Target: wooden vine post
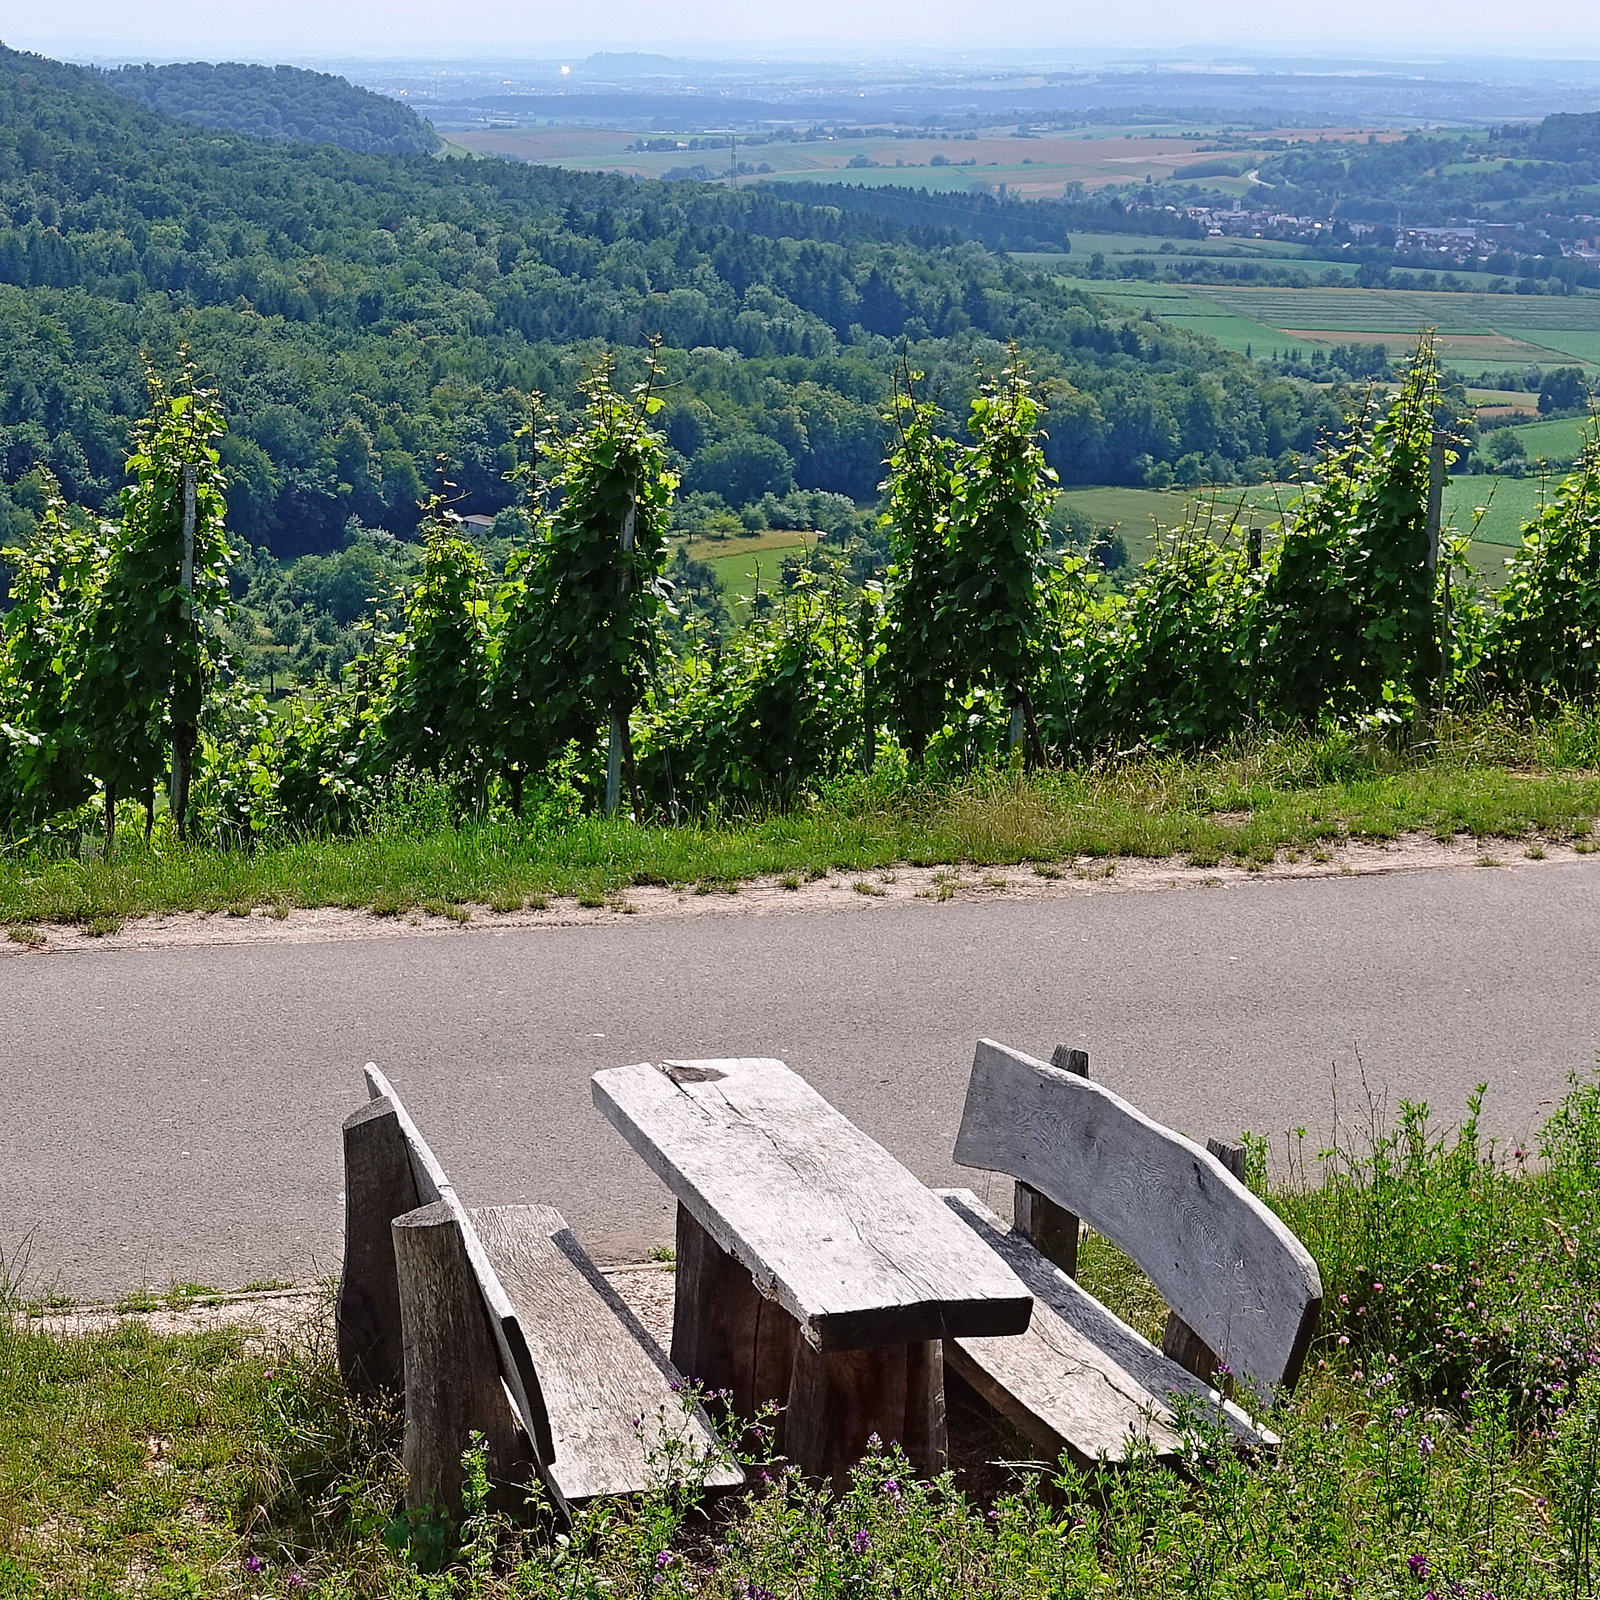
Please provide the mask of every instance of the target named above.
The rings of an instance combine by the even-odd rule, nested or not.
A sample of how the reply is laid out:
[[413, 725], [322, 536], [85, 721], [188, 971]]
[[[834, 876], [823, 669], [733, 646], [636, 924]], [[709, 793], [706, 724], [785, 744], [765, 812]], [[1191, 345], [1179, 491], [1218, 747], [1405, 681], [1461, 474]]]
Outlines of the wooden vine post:
[[1426, 516], [1426, 552], [1425, 559], [1428, 627], [1425, 645], [1428, 655], [1426, 674], [1427, 702], [1420, 708], [1422, 721], [1430, 735], [1441, 698], [1441, 683], [1447, 663], [1448, 613], [1440, 617], [1437, 594], [1437, 579], [1442, 537], [1442, 505], [1445, 482], [1448, 435], [1444, 429], [1434, 428], [1431, 439], [1428, 496]]
[[[184, 714], [181, 707], [182, 691], [176, 684], [174, 690], [170, 806], [180, 838], [187, 838], [187, 822], [194, 752], [199, 730]], [[183, 592], [182, 613], [185, 630], [192, 632], [195, 626], [193, 591], [197, 510], [196, 465], [190, 461], [182, 466], [183, 507], [182, 512], [182, 547], [180, 571], [180, 586]]]
[[[610, 717], [605, 814], [613, 817], [619, 810], [624, 752], [628, 739], [628, 706], [614, 702], [610, 708]], [[637, 513], [637, 491], [632, 491], [620, 531], [619, 550], [625, 558], [634, 551]], [[619, 618], [624, 613], [630, 588], [630, 569], [624, 560], [619, 579]]]
[[863, 724], [862, 765], [864, 774], [871, 775], [876, 763], [877, 714], [875, 700], [875, 677], [871, 657], [872, 646], [875, 633], [875, 609], [872, 595], [865, 588], [860, 597], [858, 637], [862, 683], [862, 710]]

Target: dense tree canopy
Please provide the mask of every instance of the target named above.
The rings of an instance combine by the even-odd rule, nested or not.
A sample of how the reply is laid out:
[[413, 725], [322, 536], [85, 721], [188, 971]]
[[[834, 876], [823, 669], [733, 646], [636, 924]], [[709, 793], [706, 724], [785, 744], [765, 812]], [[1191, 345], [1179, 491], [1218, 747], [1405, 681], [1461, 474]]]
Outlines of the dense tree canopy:
[[411, 108], [394, 99], [353, 85], [341, 77], [283, 65], [185, 63], [131, 65], [105, 72], [105, 80], [116, 92], [187, 122], [275, 140], [330, 143], [366, 153], [425, 154], [439, 148], [440, 139]]
[[[1338, 414], [1337, 400], [1300, 381], [1276, 379], [1195, 334], [1113, 309], [966, 241], [929, 244], [911, 221], [691, 183], [666, 185], [503, 162], [381, 156], [199, 130], [115, 95], [95, 73], [0, 50], [0, 481], [12, 485], [43, 463], [73, 501], [102, 506], [119, 486], [129, 423], [142, 407], [141, 350], [168, 367], [185, 341], [229, 402], [225, 455], [234, 531], [281, 554], [335, 548], [350, 517], [407, 535], [442, 456], [467, 510], [494, 514], [513, 498], [505, 477], [526, 390], [567, 397], [606, 346], [619, 350], [624, 380], [636, 377], [649, 336], [663, 336], [664, 431], [686, 482], [719, 480], [735, 494], [783, 490], [783, 451], [798, 487], [871, 500], [881, 475], [891, 368], [904, 343], [951, 424], [965, 414], [979, 365], [998, 368], [1009, 340], [1021, 347], [1051, 409], [1047, 458], [1064, 483], [1143, 482], [1152, 471], [1197, 453], [1217, 475], [1311, 445]], [[729, 459], [754, 440], [748, 469]]]

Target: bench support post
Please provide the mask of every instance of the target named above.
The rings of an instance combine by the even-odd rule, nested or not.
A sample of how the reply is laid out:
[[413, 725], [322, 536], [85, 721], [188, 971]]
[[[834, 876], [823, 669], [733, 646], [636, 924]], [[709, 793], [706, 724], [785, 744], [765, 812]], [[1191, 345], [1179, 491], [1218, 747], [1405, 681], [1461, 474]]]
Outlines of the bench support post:
[[404, 1338], [405, 1414], [403, 1457], [407, 1476], [406, 1505], [413, 1510], [435, 1509], [461, 1515], [462, 1458], [474, 1430], [482, 1434], [487, 1448], [489, 1477], [496, 1487], [490, 1507], [512, 1514], [523, 1507], [533, 1454], [507, 1396], [495, 1342], [459, 1222], [444, 1203], [434, 1203], [394, 1219], [392, 1230]]
[[802, 1342], [796, 1352], [783, 1433], [783, 1452], [810, 1476], [843, 1485], [852, 1467], [868, 1453], [873, 1434], [885, 1445], [898, 1441], [917, 1475], [929, 1478], [945, 1470], [947, 1454], [942, 1342], [936, 1341], [876, 1348], [819, 1352]]
[[[1169, 1313], [1162, 1340], [1162, 1351], [1165, 1356], [1207, 1383], [1217, 1383], [1220, 1358], [1174, 1310]], [[1242, 1144], [1226, 1142], [1213, 1138], [1207, 1140], [1207, 1149], [1235, 1178], [1244, 1181], [1246, 1152]]]
[[353, 1394], [372, 1397], [385, 1390], [398, 1396], [404, 1389], [403, 1336], [391, 1221], [417, 1207], [420, 1200], [405, 1140], [392, 1102], [379, 1098], [348, 1117], [343, 1124], [345, 1199], [345, 1240], [343, 1269], [336, 1311], [338, 1359], [346, 1387]]
[[[1016, 1179], [1014, 1187], [1013, 1213], [1014, 1227], [1030, 1241], [1038, 1251], [1070, 1277], [1077, 1278], [1080, 1219], [1025, 1182]], [[1058, 1044], [1052, 1055], [1051, 1065], [1085, 1078], [1089, 1077], [1089, 1057], [1087, 1052]]]
[[678, 1205], [674, 1319], [670, 1358], [680, 1373], [701, 1383], [708, 1391], [728, 1390], [735, 1415], [752, 1422], [764, 1405], [784, 1403], [789, 1391], [791, 1370], [800, 1340], [798, 1323], [784, 1308], [759, 1294], [746, 1267], [717, 1244], [682, 1204]]

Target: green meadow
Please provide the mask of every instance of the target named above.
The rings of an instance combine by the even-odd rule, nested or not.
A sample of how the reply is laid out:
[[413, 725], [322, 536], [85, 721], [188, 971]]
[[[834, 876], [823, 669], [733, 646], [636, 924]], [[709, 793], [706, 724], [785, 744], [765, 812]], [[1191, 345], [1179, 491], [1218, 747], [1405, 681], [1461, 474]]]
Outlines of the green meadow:
[[[1576, 363], [1600, 365], [1600, 295], [1549, 296], [1348, 288], [1295, 288], [1207, 285], [1203, 287], [1129, 279], [1094, 279], [1074, 277], [1086, 265], [1089, 240], [1125, 242], [1134, 235], [1078, 235], [1070, 255], [1031, 254], [1016, 258], [1036, 270], [1053, 272], [1077, 288], [1129, 309], [1144, 310], [1216, 339], [1224, 348], [1258, 355], [1295, 350], [1305, 353], [1334, 344], [1381, 342], [1400, 355], [1423, 328], [1437, 328], [1440, 354], [1447, 363], [1469, 371]], [[1159, 243], [1144, 239], [1144, 260], [1177, 261], [1205, 246], [1264, 243], [1260, 241], [1182, 241], [1172, 256], [1161, 255]]]
[[729, 600], [747, 605], [758, 588], [769, 593], [777, 588], [781, 563], [789, 555], [802, 553], [815, 543], [815, 535], [789, 530], [769, 530], [753, 534], [720, 534], [700, 535], [685, 541], [686, 552], [691, 559], [707, 562], [725, 589]]
[[[1272, 527], [1300, 492], [1296, 484], [1268, 484], [1239, 488], [1211, 488], [1190, 492], [1120, 487], [1099, 487], [1064, 491], [1065, 503], [1100, 526], [1115, 528], [1122, 536], [1135, 565], [1151, 556], [1157, 532], [1170, 532], [1192, 525], [1221, 535], [1231, 528]], [[1461, 476], [1448, 484], [1443, 509], [1447, 527], [1472, 538], [1469, 560], [1481, 579], [1495, 586], [1501, 579], [1506, 555], [1519, 541], [1523, 524], [1538, 513], [1548, 489], [1541, 477]]]
[[1568, 461], [1576, 458], [1590, 425], [1584, 417], [1568, 417], [1524, 424], [1515, 429], [1516, 436], [1522, 443], [1530, 461], [1545, 459], [1555, 461]]
[[[1148, 310], [1167, 321], [1212, 338], [1228, 350], [1265, 356], [1268, 352], [1299, 350], [1309, 356], [1317, 344], [1292, 337], [1257, 319], [1246, 316], [1220, 303], [1209, 288], [1203, 292], [1175, 284], [1117, 280], [1071, 279], [1066, 272], [1061, 273], [1070, 285], [1128, 310]], [[1072, 257], [1054, 258], [1069, 262]]]

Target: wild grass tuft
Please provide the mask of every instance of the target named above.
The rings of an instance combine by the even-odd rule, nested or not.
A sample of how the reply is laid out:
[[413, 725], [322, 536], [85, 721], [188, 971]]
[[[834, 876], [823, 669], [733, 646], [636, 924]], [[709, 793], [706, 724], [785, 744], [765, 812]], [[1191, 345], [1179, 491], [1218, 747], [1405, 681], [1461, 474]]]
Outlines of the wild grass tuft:
[[1568, 711], [1539, 723], [1499, 715], [1449, 719], [1421, 758], [1376, 733], [1252, 738], [1205, 756], [1143, 754], [1081, 768], [1031, 775], [1006, 769], [914, 778], [900, 766], [834, 786], [799, 809], [661, 826], [587, 816], [554, 828], [504, 819], [263, 844], [252, 852], [224, 852], [159, 834], [147, 847], [133, 829], [113, 861], [41, 851], [0, 856], [0, 924], [78, 923], [90, 931], [113, 931], [126, 918], [158, 912], [256, 906], [365, 908], [390, 917], [421, 907], [529, 903], [565, 894], [597, 907], [632, 885], [694, 885], [698, 892], [726, 892], [753, 879], [876, 873], [903, 863], [989, 868], [1122, 856], [1263, 864], [1290, 850], [1322, 858], [1347, 839], [1387, 841], [1408, 833], [1539, 846], [1556, 839], [1586, 842], [1600, 810], [1600, 716]]

